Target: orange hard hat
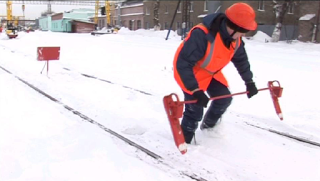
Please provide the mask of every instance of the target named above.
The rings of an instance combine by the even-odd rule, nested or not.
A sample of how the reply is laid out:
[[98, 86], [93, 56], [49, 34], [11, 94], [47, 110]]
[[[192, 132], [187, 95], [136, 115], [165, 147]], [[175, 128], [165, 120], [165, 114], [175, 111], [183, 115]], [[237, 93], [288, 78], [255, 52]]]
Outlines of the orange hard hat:
[[228, 19], [235, 24], [240, 27], [247, 30], [254, 30], [257, 28], [257, 24], [255, 20], [255, 12], [252, 7], [245, 3], [235, 3], [227, 9], [225, 13]]

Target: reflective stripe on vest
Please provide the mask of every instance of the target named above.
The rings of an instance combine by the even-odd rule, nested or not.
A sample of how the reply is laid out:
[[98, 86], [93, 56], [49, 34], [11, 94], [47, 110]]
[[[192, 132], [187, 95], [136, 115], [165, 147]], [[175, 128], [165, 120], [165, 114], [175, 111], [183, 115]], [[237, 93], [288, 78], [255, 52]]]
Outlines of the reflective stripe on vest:
[[[198, 84], [198, 88], [204, 91], [206, 91], [213, 77], [215, 79], [227, 87], [228, 87], [228, 83], [223, 74], [221, 70], [229, 63], [237, 50], [241, 44], [241, 39], [239, 38], [234, 42], [230, 46], [230, 48], [226, 48], [218, 31], [213, 39], [213, 43], [207, 40], [207, 45], [205, 55], [193, 66], [192, 70]], [[198, 24], [190, 30], [187, 36], [183, 42], [179, 46], [175, 54], [174, 59], [173, 65], [174, 71], [174, 77], [179, 86], [183, 89], [183, 91], [191, 95], [193, 90], [186, 89], [184, 82], [183, 82], [177, 69], [177, 64], [178, 58], [185, 43], [190, 37], [192, 31], [196, 28], [200, 29], [207, 35], [211, 32], [202, 24]]]
[[[208, 74], [209, 72], [212, 76], [213, 75], [219, 71], [221, 70], [221, 69], [214, 72], [208, 70], [206, 68], [210, 63], [212, 55], [213, 55], [214, 47], [215, 42], [208, 42], [208, 46], [210, 46], [210, 50], [209, 54], [201, 65], [200, 67], [206, 70], [207, 70]], [[239, 47], [239, 39], [236, 40], [236, 45], [234, 49], [234, 53], [233, 56]]]

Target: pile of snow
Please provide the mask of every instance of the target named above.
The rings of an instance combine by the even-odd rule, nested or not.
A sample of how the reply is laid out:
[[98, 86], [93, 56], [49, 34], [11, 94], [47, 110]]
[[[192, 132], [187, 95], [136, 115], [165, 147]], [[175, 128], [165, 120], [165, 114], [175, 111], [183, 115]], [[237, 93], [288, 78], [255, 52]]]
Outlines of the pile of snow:
[[255, 40], [261, 42], [266, 42], [264, 43], [270, 42], [271, 38], [270, 36], [265, 33], [261, 31], [257, 31], [257, 32], [252, 38], [252, 40]]
[[100, 30], [99, 30], [95, 32], [102, 33], [113, 33], [114, 29], [112, 28], [107, 28], [105, 27]]
[[[118, 31], [118, 34], [127, 35], [138, 35], [146, 37], [157, 37], [166, 38], [168, 33], [168, 30], [155, 31], [154, 29], [144, 30], [146, 29], [139, 29], [135, 31], [133, 31], [127, 28], [123, 27]], [[169, 35], [169, 39], [175, 39], [180, 40], [181, 38], [177, 33], [177, 31], [175, 31], [171, 30]]]

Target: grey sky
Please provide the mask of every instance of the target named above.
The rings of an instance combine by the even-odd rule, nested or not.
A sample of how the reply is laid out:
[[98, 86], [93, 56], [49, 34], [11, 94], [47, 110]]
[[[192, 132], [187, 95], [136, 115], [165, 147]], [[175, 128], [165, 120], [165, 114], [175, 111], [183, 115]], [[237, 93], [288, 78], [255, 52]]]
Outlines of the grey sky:
[[[35, 19], [39, 17], [40, 17], [41, 12], [42, 12], [46, 11], [47, 7], [47, 5], [41, 5], [25, 4], [25, 13], [26, 19]], [[51, 7], [52, 11], [57, 12], [55, 13], [66, 11], [73, 9], [82, 8], [89, 8], [94, 9], [94, 6], [90, 6], [72, 5], [51, 5]], [[22, 8], [22, 4], [13, 4], [12, 6], [13, 16], [22, 16], [23, 14]], [[6, 4], [4, 3], [0, 3], [0, 14], [1, 16], [6, 15]]]

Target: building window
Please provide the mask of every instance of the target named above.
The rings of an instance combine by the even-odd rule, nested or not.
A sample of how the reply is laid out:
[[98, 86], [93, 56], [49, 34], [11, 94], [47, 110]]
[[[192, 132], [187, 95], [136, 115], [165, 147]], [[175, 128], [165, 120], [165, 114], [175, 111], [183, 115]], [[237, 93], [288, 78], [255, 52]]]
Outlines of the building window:
[[165, 30], [168, 29], [168, 23], [166, 22], [164, 22], [164, 28]]
[[141, 29], [141, 20], [137, 20], [137, 29]]
[[265, 10], [265, 6], [264, 8], [265, 4], [264, 6], [264, 0], [259, 0], [258, 3], [258, 10], [263, 11]]
[[181, 13], [181, 3], [180, 1], [177, 11], [177, 13]]
[[147, 22], [145, 22], [145, 29], [149, 29], [149, 23]]
[[166, 14], [170, 13], [168, 11], [168, 7], [169, 6], [165, 5], [165, 14]]
[[129, 28], [130, 30], [134, 30], [134, 20], [129, 20]]
[[144, 14], [149, 15], [150, 15], [150, 11], [148, 7], [146, 7], [146, 13]]
[[190, 3], [190, 12], [193, 12], [193, 6], [194, 4], [192, 0]]
[[208, 11], [208, 0], [205, 0], [204, 3], [204, 11]]
[[292, 1], [290, 4], [289, 2], [288, 10], [288, 14], [293, 14], [294, 12], [294, 4]]

